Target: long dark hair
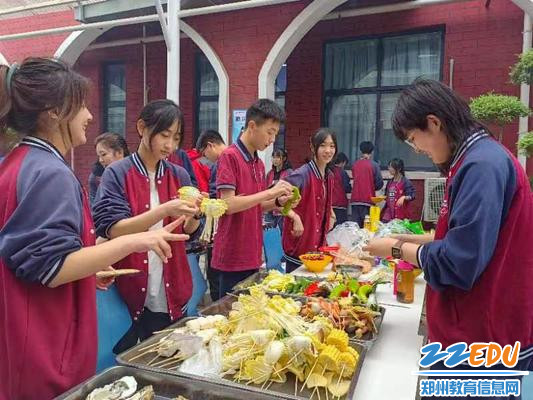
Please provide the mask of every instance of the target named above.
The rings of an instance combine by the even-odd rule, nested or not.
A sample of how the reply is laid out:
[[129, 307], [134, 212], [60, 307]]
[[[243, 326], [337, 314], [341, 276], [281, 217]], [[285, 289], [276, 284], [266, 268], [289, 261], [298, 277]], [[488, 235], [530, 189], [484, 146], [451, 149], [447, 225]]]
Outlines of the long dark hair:
[[107, 132], [100, 135], [96, 138], [94, 142], [95, 146], [101, 143], [106, 147], [114, 151], [114, 152], [118, 152], [122, 151], [124, 157], [128, 156], [130, 153], [126, 142], [124, 138], [120, 135], [116, 133]]
[[405, 169], [403, 160], [398, 158], [393, 158], [389, 163], [388, 165], [403, 176], [405, 176]]
[[288, 159], [288, 154], [286, 150], [284, 149], [278, 148], [273, 151], [272, 156], [274, 157], [278, 157], [284, 160], [280, 170], [280, 172], [288, 169], [292, 169], [292, 166]]
[[[446, 135], [453, 155], [465, 139], [476, 131], [483, 129], [491, 133], [484, 125], [473, 117], [467, 102], [448, 87], [440, 82], [428, 79], [417, 79], [401, 93], [392, 116], [393, 129], [396, 136], [404, 142], [407, 138], [407, 131], [417, 128], [423, 130], [427, 129], [427, 116], [431, 114], [437, 117], [442, 122], [443, 131]], [[440, 165], [441, 170], [448, 170], [448, 165]]]
[[178, 132], [180, 136], [180, 144], [183, 140], [183, 114], [179, 106], [171, 100], [165, 99], [160, 100], [155, 100], [148, 103], [142, 110], [137, 120], [143, 120], [145, 125], [150, 133], [150, 143], [154, 135], [170, 128], [174, 122], [178, 121]]
[[316, 156], [319, 148], [322, 143], [329, 137], [331, 137], [334, 143], [335, 147], [335, 153], [331, 162], [325, 167], [331, 169], [334, 165], [335, 156], [336, 156], [338, 149], [336, 133], [332, 129], [325, 127], [321, 127], [312, 135], [310, 141], [314, 156]]
[[89, 81], [72, 69], [69, 65], [58, 59], [46, 58], [26, 58], [20, 65], [14, 64], [10, 67], [4, 65], [0, 65], [0, 134], [4, 135], [9, 127], [22, 136], [34, 134], [38, 129], [39, 117], [43, 112], [52, 111], [56, 112], [60, 121], [71, 121], [85, 104], [89, 90]]

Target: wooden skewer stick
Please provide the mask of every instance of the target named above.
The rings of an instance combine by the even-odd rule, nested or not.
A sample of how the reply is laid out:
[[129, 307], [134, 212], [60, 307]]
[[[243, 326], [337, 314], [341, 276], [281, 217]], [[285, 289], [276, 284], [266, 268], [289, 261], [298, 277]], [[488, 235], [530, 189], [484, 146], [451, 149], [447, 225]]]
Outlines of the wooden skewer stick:
[[298, 378], [299, 377], [295, 376], [295, 389], [294, 394], [295, 398], [297, 396], [298, 386]]
[[[279, 377], [279, 373], [283, 371], [289, 367], [291, 363], [300, 353], [304, 351], [305, 350], [301, 350], [293, 356], [287, 363], [286, 366], [278, 370], [276, 370], [270, 373], [271, 376], [277, 374]], [[267, 374], [263, 374], [260, 379], [262, 379], [268, 375], [268, 372]]]
[[152, 360], [147, 363], [148, 366], [151, 366], [152, 363], [160, 357], [160, 356], [161, 355], [157, 354], [156, 355]]
[[320, 389], [317, 385], [317, 388], [318, 400], [321, 400], [320, 391]]
[[270, 382], [264, 390], [268, 390], [270, 387], [274, 382], [275, 381], [270, 381]]
[[158, 342], [152, 344], [148, 346], [146, 346], [137, 350], [139, 352], [141, 352], [148, 349], [161, 345], [163, 343], [162, 341], [158, 341]]
[[133, 361], [146, 355], [150, 353], [156, 352], [159, 350], [155, 349], [150, 349], [133, 357], [129, 360], [129, 362]]
[[300, 390], [301, 393], [304, 390], [305, 386], [307, 383], [310, 377], [318, 362], [318, 356], [317, 358], [311, 369], [309, 373]]
[[308, 400], [312, 400], [314, 396], [317, 389], [317, 387], [315, 387], [311, 394], [310, 399]]
[[152, 332], [153, 334], [157, 334], [169, 332], [172, 332], [177, 329], [175, 328], [168, 328], [170, 329], [166, 329]]

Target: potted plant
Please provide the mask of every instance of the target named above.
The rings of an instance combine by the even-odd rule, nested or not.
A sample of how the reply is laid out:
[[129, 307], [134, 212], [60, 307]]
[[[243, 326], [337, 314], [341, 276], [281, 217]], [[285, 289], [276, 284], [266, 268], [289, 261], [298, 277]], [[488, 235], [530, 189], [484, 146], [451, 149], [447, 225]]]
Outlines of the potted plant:
[[530, 111], [517, 97], [499, 94], [491, 93], [484, 94], [471, 100], [470, 107], [473, 115], [476, 119], [498, 126], [498, 136], [501, 143], [505, 126], [520, 117], [524, 117], [529, 116]]

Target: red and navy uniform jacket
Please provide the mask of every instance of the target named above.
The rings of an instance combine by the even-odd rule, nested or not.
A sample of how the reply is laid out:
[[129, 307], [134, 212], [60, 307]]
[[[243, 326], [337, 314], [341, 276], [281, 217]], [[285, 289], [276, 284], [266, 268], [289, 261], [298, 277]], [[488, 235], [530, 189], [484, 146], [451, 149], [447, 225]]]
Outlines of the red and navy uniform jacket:
[[[262, 245], [263, 241], [262, 218], [262, 209], [260, 203], [252, 208], [230, 215], [226, 214], [220, 218], [217, 232], [214, 238], [212, 268], [223, 271], [243, 271], [257, 269], [262, 265]], [[252, 156], [239, 138], [235, 143], [226, 148], [217, 162], [217, 171], [216, 180], [218, 196], [221, 190], [226, 189], [234, 190], [236, 196], [247, 196], [266, 190], [265, 169], [264, 165], [256, 153]]]
[[280, 171], [276, 180], [276, 174], [274, 168], [272, 168], [268, 173], [266, 177], [266, 184], [267, 188], [268, 188], [276, 184], [280, 179], [284, 179], [285, 178], [293, 172], [294, 171], [290, 168], [285, 169]]
[[300, 217], [305, 229], [303, 235], [299, 237], [294, 237], [291, 233], [293, 226], [292, 220], [287, 218], [284, 222], [283, 227], [282, 243], [285, 254], [288, 260], [297, 264], [301, 264], [299, 256], [311, 251], [317, 251], [318, 248], [326, 244], [326, 235], [330, 228], [330, 218], [332, 210], [332, 196], [334, 181], [334, 174], [330, 169], [326, 169], [326, 177], [322, 176], [314, 160], [312, 160], [297, 169], [284, 180], [299, 188], [301, 195], [301, 201], [294, 210]]
[[203, 161], [203, 155], [195, 149], [189, 149], [186, 153], [190, 160], [194, 171], [195, 176], [197, 180], [198, 188], [201, 192], [209, 192], [209, 183], [211, 171], [209, 165]]
[[352, 188], [350, 182], [350, 178], [345, 170], [337, 166], [333, 168], [334, 175], [333, 192], [332, 194], [333, 198], [332, 202], [333, 208], [347, 209], [348, 205], [348, 199], [346, 194], [351, 192]]
[[[109, 229], [118, 221], [142, 214], [150, 209], [150, 186], [148, 172], [137, 152], [121, 160], [113, 163], [105, 169], [93, 208], [93, 215], [98, 236], [108, 238]], [[192, 280], [186, 254], [185, 243], [180, 241], [169, 242], [173, 255], [163, 269], [163, 274], [170, 319], [174, 320], [182, 316], [182, 308], [189, 299], [192, 292]], [[118, 290], [125, 301], [132, 317], [136, 321], [138, 316], [142, 313], [145, 301], [148, 282], [148, 252], [131, 254], [114, 265], [115, 269], [133, 268], [141, 270], [141, 273], [117, 278], [116, 282]], [[161, 204], [177, 197], [178, 189], [182, 186], [191, 185], [189, 174], [182, 168], [163, 159], [156, 166], [156, 184]], [[163, 222], [165, 226], [172, 221], [168, 217]], [[181, 225], [174, 233], [183, 233]]]
[[0, 323], [3, 328], [0, 343], [0, 400], [15, 400], [52, 399], [96, 373], [97, 333], [95, 277], [90, 277], [52, 288], [48, 286], [62, 268], [65, 258], [71, 253], [94, 244], [95, 237], [87, 197], [80, 183], [57, 149], [47, 142], [36, 138], [28, 137], [4, 159], [0, 172], [0, 280], [1, 289], [0, 300]]
[[[382, 211], [383, 220], [387, 222], [393, 219], [402, 219], [409, 218], [409, 202], [415, 199], [415, 189], [410, 180], [403, 176], [400, 181], [396, 182], [392, 179], [388, 181], [385, 190], [386, 202], [383, 210]], [[406, 200], [402, 206], [398, 206], [396, 201], [403, 196], [406, 196]]]
[[181, 167], [186, 170], [190, 177], [191, 185], [198, 188], [198, 182], [193, 165], [186, 151], [178, 148], [177, 150], [168, 157], [168, 161]]
[[[533, 234], [533, 197], [526, 174], [514, 156], [482, 130], [471, 135], [459, 149], [449, 172], [444, 200], [437, 225], [434, 241], [419, 248], [417, 256], [429, 286], [427, 290], [427, 307], [429, 340], [442, 342], [444, 348], [455, 342], [496, 342], [503, 346], [520, 340], [522, 349], [533, 346], [533, 253], [531, 249]], [[528, 348], [529, 353], [533, 355], [533, 348]], [[521, 352], [520, 358], [525, 357], [525, 352]]]
[[375, 192], [379, 190], [383, 187], [383, 181], [379, 165], [375, 161], [364, 159], [360, 159], [353, 163], [352, 169], [353, 187], [351, 197], [351, 204], [356, 205], [360, 205], [371, 206], [372, 204], [371, 197], [375, 196]]

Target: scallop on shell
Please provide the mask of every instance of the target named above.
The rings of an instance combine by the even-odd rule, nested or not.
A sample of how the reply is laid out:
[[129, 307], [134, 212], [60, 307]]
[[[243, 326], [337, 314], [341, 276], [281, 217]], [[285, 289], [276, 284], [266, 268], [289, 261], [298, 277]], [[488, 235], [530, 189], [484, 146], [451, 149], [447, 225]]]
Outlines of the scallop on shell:
[[136, 379], [130, 376], [125, 376], [101, 388], [94, 389], [86, 398], [86, 400], [123, 400], [127, 399], [135, 393], [137, 389], [137, 384]]

